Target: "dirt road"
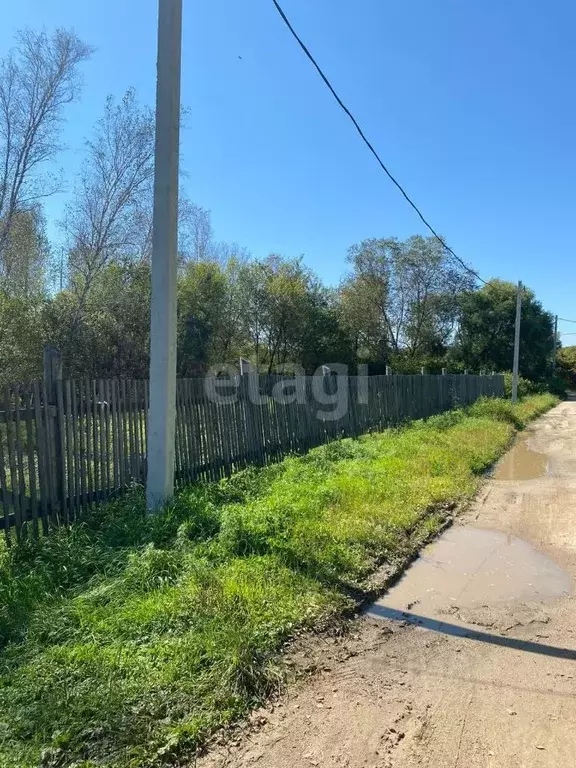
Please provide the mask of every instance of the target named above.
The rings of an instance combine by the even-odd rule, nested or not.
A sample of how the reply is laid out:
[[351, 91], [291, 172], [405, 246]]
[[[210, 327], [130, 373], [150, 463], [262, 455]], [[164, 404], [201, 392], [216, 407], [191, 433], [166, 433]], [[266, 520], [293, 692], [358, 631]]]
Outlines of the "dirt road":
[[200, 764], [213, 767], [306, 768], [310, 766], [360, 768], [409, 768], [428, 765], [440, 768], [565, 768], [576, 764], [576, 603], [572, 586], [576, 581], [576, 402], [565, 402], [538, 421], [504, 460], [468, 512], [415, 562], [400, 583], [358, 619], [351, 639], [327, 642], [316, 659], [322, 671], [294, 690], [276, 706], [257, 715], [263, 725], [233, 746], [216, 749]]

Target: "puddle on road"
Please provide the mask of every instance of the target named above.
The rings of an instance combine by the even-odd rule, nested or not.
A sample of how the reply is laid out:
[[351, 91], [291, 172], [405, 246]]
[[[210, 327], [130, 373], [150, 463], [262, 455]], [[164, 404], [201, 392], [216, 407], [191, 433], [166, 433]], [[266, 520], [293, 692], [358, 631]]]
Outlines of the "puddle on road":
[[550, 600], [570, 593], [572, 586], [571, 578], [548, 557], [535, 549], [526, 541], [496, 531], [466, 527], [454, 527], [446, 532], [440, 539], [426, 548], [398, 584], [374, 605], [374, 612], [370, 607], [366, 612], [378, 618], [377, 606], [425, 615], [444, 614], [456, 606], [460, 608], [484, 606], [515, 600], [521, 601]]
[[518, 440], [513, 447], [502, 459], [495, 468], [492, 476], [495, 480], [506, 481], [520, 480], [520, 481], [533, 479], [541, 477], [546, 474], [548, 466], [548, 457], [544, 454], [531, 450], [528, 446], [529, 437], [527, 436]]

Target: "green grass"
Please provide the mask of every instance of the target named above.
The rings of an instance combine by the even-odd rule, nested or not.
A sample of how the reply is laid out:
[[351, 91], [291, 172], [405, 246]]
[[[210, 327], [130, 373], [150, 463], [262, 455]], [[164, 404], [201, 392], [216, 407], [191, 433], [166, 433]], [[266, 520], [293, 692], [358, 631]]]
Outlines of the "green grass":
[[473, 496], [481, 474], [505, 450], [515, 430], [557, 402], [545, 394], [512, 406], [502, 401], [481, 401], [466, 411], [454, 411], [401, 429], [333, 443], [266, 468], [245, 471], [222, 483], [190, 487], [160, 516], [147, 516], [141, 491], [101, 508], [67, 531], [0, 551], [0, 767], [5, 768], [114, 766], [120, 768], [182, 764], [209, 733], [246, 712], [282, 683], [280, 648], [297, 628], [313, 626], [351, 605], [350, 590], [361, 588], [378, 563], [404, 556], [414, 546], [411, 534], [420, 522], [431, 534], [442, 524], [441, 505]]

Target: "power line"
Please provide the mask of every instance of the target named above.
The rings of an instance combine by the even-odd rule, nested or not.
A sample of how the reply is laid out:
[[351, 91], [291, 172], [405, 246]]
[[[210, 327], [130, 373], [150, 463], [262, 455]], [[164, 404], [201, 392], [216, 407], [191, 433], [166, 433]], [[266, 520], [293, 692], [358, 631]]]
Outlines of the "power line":
[[328, 88], [339, 105], [352, 122], [363, 141], [374, 156], [382, 169], [397, 188], [424, 224], [445, 249], [450, 253], [463, 268], [485, 285], [488, 283], [461, 259], [446, 243], [424, 217], [420, 210], [386, 166], [371, 143], [367, 138], [359, 124], [351, 112], [346, 106], [336, 92], [330, 82], [309, 50], [296, 32], [277, 0], [272, 0], [275, 7], [287, 27]]
[[576, 320], [574, 320], [558, 317], [559, 322], [560, 321], [572, 323], [576, 323]]

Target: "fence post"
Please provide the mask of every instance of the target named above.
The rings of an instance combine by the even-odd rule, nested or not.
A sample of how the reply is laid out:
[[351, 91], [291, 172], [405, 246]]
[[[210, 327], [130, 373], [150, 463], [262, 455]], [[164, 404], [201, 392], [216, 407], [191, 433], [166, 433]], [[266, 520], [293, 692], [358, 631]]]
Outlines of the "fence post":
[[50, 346], [44, 346], [44, 383], [46, 390], [46, 395], [51, 405], [55, 403], [55, 385], [56, 381], [62, 380], [62, 356], [59, 350]]
[[392, 368], [388, 365], [386, 365], [386, 369], [385, 369], [387, 377], [389, 375], [392, 375]]
[[[262, 439], [258, 421], [257, 407], [262, 407], [260, 400], [260, 376], [258, 370], [253, 368], [249, 360], [240, 356], [240, 372], [239, 401], [244, 410], [245, 418], [245, 431], [246, 447], [245, 452], [249, 463], [263, 463], [265, 459], [265, 447], [262, 443]], [[255, 392], [257, 402], [253, 402], [252, 396]]]
[[447, 368], [442, 368], [442, 375], [447, 375]]
[[62, 381], [62, 355], [59, 349], [45, 345], [43, 358], [44, 368], [44, 387], [46, 400], [45, 404], [48, 447], [49, 467], [50, 478], [48, 487], [51, 491], [49, 501], [51, 517], [56, 521], [57, 517], [56, 511], [59, 504], [64, 513], [65, 503], [63, 479], [64, 473], [62, 443], [62, 417], [59, 406], [58, 389]]

